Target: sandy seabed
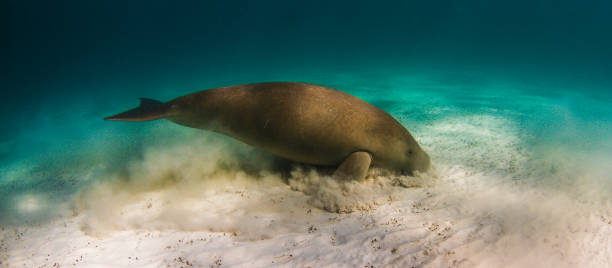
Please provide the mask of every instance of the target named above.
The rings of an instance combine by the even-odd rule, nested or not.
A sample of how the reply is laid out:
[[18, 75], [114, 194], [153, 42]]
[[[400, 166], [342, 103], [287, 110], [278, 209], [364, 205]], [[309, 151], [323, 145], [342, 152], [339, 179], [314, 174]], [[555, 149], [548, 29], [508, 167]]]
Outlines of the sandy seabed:
[[[140, 137], [128, 137], [121, 141], [121, 134], [102, 132], [91, 140], [105, 140], [77, 157], [68, 153], [69, 161], [54, 160], [55, 164], [44, 167], [27, 162], [16, 162], [2, 171], [0, 207], [3, 221], [0, 231], [0, 267], [402, 267], [605, 267], [612, 263], [612, 172], [609, 152], [575, 150], [558, 142], [530, 143], [525, 123], [517, 118], [537, 116], [543, 108], [558, 114], [560, 110], [542, 98], [511, 99], [523, 107], [504, 107], [503, 96], [482, 96], [476, 106], [500, 102], [494, 109], [457, 112], [458, 107], [441, 103], [445, 99], [456, 99], [463, 94], [441, 90], [426, 93], [414, 92], [412, 96], [395, 97], [387, 91], [388, 100], [376, 100], [408, 127], [432, 158], [434, 165], [431, 172], [413, 177], [392, 175], [373, 168], [365, 182], [336, 181], [308, 166], [294, 165], [281, 169], [274, 158], [247, 146], [217, 135], [160, 122], [143, 131], [153, 136], [144, 141], [140, 154], [129, 154], [123, 159], [114, 161], [109, 148], [124, 147]], [[20, 186], [22, 178], [30, 178], [32, 191]], [[415, 113], [430, 120], [414, 123]], [[35, 177], [44, 171], [39, 183]]]

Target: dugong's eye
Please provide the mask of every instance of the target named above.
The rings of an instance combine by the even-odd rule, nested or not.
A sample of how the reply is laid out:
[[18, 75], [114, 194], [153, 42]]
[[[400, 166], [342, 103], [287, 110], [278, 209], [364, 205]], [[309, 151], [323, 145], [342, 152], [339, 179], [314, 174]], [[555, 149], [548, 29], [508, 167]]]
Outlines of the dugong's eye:
[[413, 152], [412, 149], [408, 149], [406, 152], [406, 156], [410, 157], [411, 156]]

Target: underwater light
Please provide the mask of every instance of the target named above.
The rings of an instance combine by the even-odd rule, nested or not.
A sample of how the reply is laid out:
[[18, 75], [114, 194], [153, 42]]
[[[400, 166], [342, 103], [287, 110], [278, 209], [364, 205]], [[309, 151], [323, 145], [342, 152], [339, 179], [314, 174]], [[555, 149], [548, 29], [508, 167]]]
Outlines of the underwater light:
[[41, 196], [31, 195], [32, 194], [28, 194], [22, 196], [18, 198], [16, 208], [17, 206], [18, 211], [25, 214], [25, 213], [32, 214], [30, 213], [35, 213], [41, 209], [42, 207], [43, 201]]

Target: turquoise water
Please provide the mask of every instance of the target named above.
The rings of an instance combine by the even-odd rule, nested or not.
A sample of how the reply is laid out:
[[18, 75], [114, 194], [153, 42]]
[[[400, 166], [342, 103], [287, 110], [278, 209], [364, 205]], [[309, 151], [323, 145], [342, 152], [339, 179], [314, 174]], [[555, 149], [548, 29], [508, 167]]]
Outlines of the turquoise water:
[[[541, 182], [557, 187], [568, 180], [595, 182], [598, 187], [611, 185], [612, 179], [608, 163], [612, 158], [612, 113], [608, 97], [604, 95], [592, 96], [577, 88], [565, 88], [554, 85], [540, 85], [488, 76], [484, 73], [444, 72], [437, 70], [402, 70], [394, 68], [383, 72], [360, 71], [325, 73], [278, 74], [262, 80], [306, 81], [335, 87], [357, 96], [389, 112], [409, 129], [430, 155], [437, 166], [462, 166], [488, 175], [495, 179], [526, 181], [534, 186]], [[3, 141], [3, 163], [1, 187], [1, 219], [4, 224], [28, 224], [44, 222], [64, 215], [79, 192], [97, 182], [104, 181], [129, 170], [131, 165], [142, 161], [145, 152], [187, 142], [199, 143], [203, 139], [213, 147], [222, 142], [229, 151], [235, 142], [214, 133], [212, 137], [203, 131], [184, 128], [165, 121], [142, 123], [119, 123], [103, 121], [103, 117], [136, 105], [138, 95], [166, 100], [193, 91], [179, 86], [164, 85], [150, 88], [144, 92], [128, 91], [113, 97], [102, 94], [95, 99], [75, 97], [69, 101], [51, 98], [42, 104], [37, 115], [17, 130], [16, 136]], [[222, 78], [217, 82], [211, 78], [203, 80], [212, 87], [248, 81], [225, 82]], [[24, 204], [31, 195], [38, 196], [40, 200], [30, 206]], [[258, 163], [246, 156], [242, 161], [253, 166]]]
[[[457, 165], [497, 180], [514, 181], [527, 187], [576, 188], [561, 193], [578, 200], [585, 195], [597, 195], [597, 204], [607, 204], [611, 195], [612, 129], [611, 84], [612, 38], [608, 33], [612, 23], [607, 15], [612, 9], [608, 1], [574, 2], [527, 1], [510, 4], [443, 1], [427, 4], [393, 1], [378, 4], [353, 2], [293, 4], [282, 2], [184, 3], [177, 5], [170, 2], [79, 2], [44, 3], [9, 1], [7, 10], [9, 41], [3, 73], [1, 117], [4, 130], [0, 134], [0, 223], [6, 226], [40, 224], [59, 217], [69, 217], [76, 200], [83, 191], [112, 178], [130, 179], [131, 166], [142, 161], [148, 151], [193, 142], [221, 143], [226, 150], [236, 150], [251, 167], [259, 164], [249, 156], [255, 153], [223, 137], [173, 125], [166, 121], [128, 124], [102, 121], [102, 118], [136, 105], [138, 96], [166, 100], [199, 90], [237, 84], [267, 81], [297, 81], [326, 85], [353, 94], [389, 112], [410, 130], [432, 158], [439, 171]], [[610, 212], [606, 205], [595, 210]]]

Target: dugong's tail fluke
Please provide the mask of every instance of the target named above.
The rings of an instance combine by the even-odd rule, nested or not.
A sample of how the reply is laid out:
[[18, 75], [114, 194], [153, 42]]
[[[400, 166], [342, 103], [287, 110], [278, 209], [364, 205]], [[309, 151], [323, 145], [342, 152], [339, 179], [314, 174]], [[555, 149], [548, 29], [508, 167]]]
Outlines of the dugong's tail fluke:
[[119, 121], [128, 121], [132, 122], [149, 121], [163, 118], [168, 115], [167, 106], [162, 102], [152, 99], [140, 98], [140, 106], [136, 108], [108, 117], [104, 118], [104, 120]]

